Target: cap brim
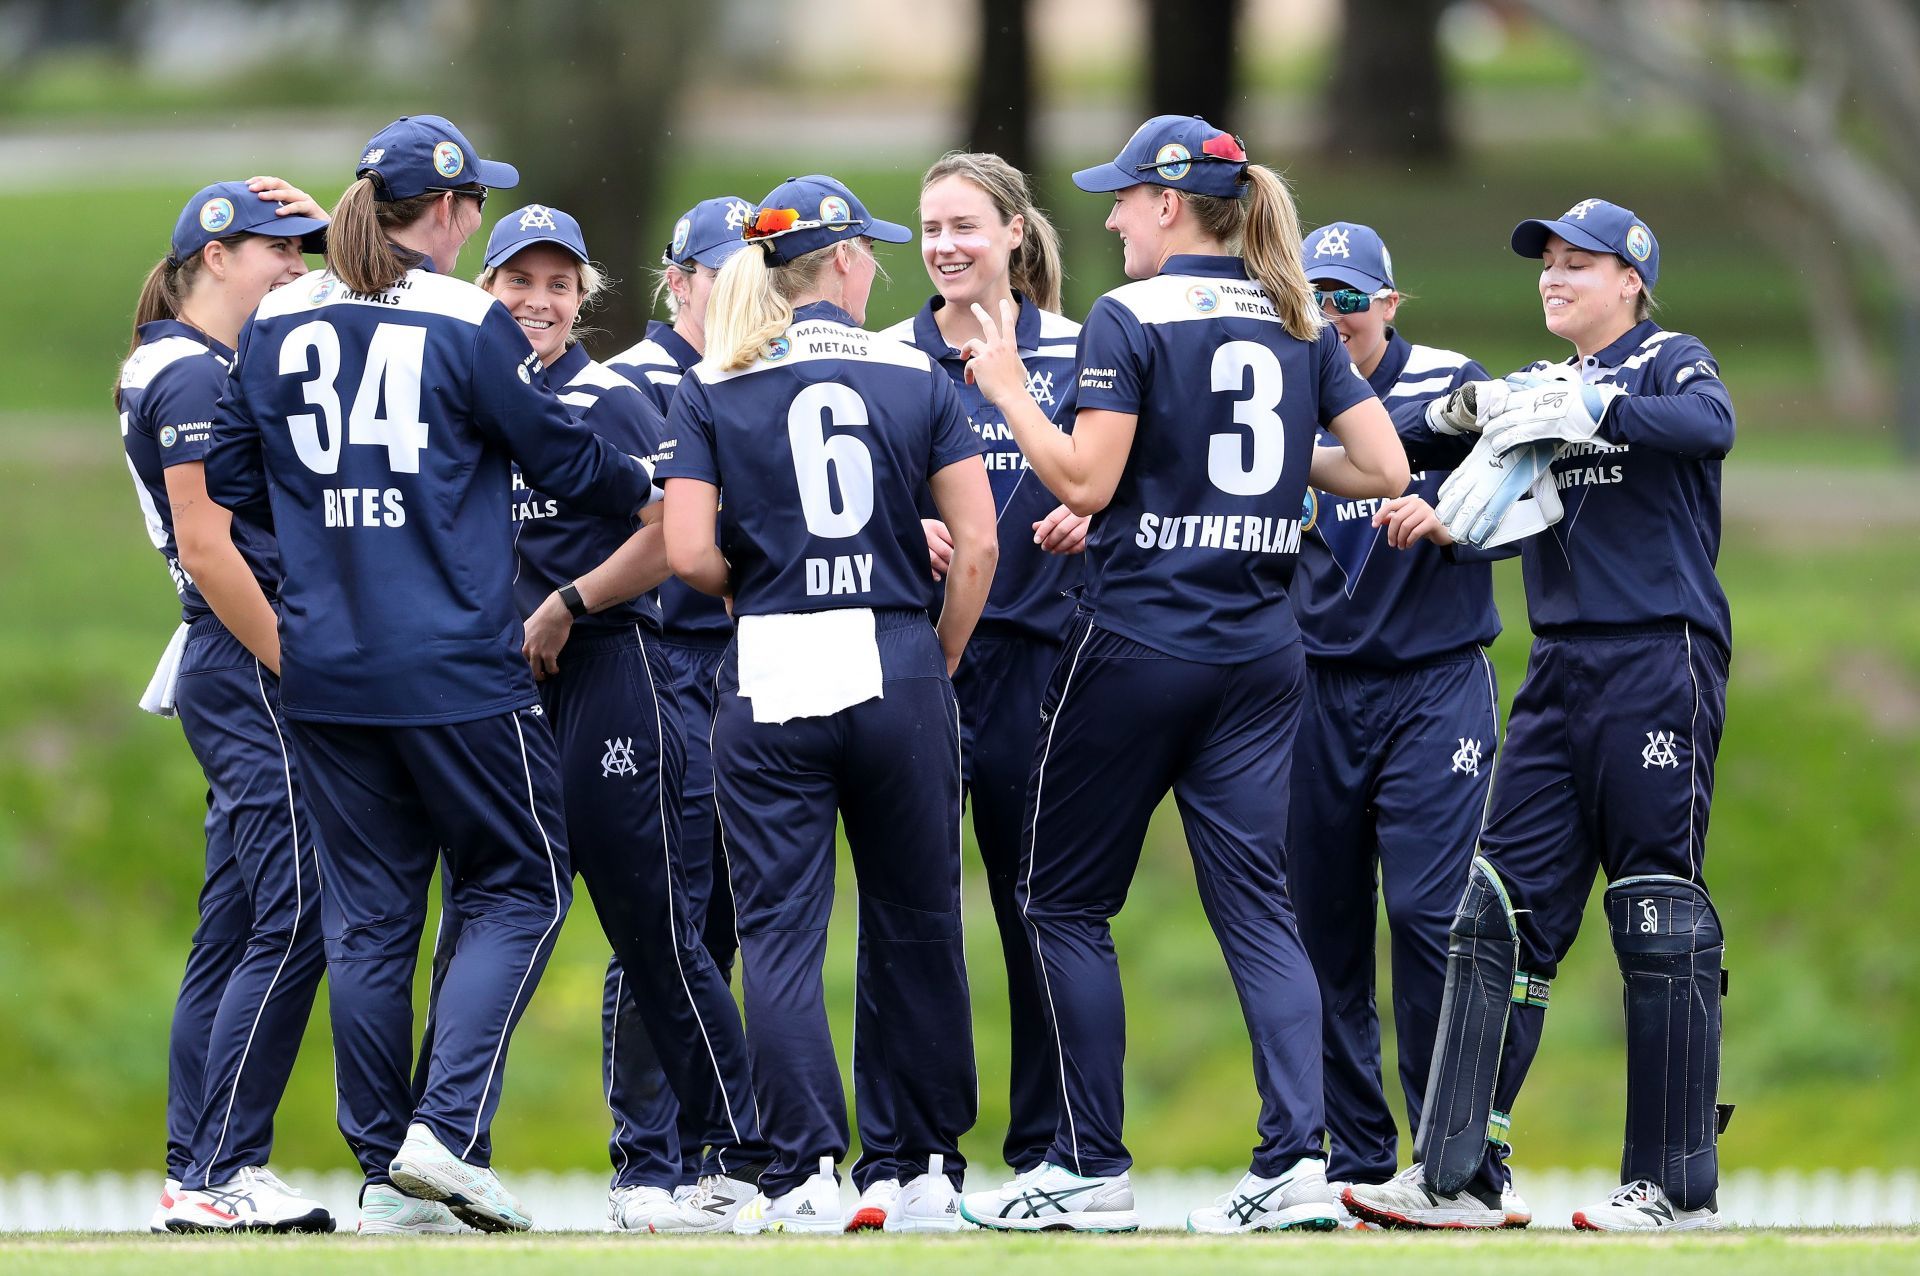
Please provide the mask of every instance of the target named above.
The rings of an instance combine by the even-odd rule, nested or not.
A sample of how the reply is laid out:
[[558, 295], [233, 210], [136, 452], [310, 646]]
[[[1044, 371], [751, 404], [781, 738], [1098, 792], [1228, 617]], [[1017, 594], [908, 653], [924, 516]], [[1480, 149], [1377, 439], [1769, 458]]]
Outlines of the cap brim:
[[689, 259], [698, 264], [719, 270], [734, 254], [748, 246], [743, 238], [733, 238], [687, 253], [682, 260]]
[[1090, 193], [1109, 193], [1141, 184], [1144, 180], [1139, 174], [1131, 173], [1114, 163], [1111, 162], [1074, 172], [1071, 179], [1074, 185], [1081, 190]]
[[302, 216], [291, 216], [277, 219], [254, 229], [252, 233], [299, 238], [302, 252], [309, 254], [322, 254], [325, 250], [328, 221]]
[[490, 189], [509, 189], [518, 185], [520, 179], [518, 171], [514, 166], [501, 162], [477, 158], [474, 165], [474, 175], [476, 180]]
[[1349, 266], [1322, 264], [1307, 261], [1305, 271], [1309, 280], [1328, 279], [1337, 281], [1366, 292], [1393, 287], [1389, 282]]
[[585, 263], [590, 259], [581, 252], [579, 248], [563, 239], [553, 236], [541, 236], [513, 241], [485, 257], [484, 264], [490, 268], [499, 266], [526, 248], [541, 244], [552, 244], [560, 247], [580, 262]]
[[912, 242], [916, 234], [906, 226], [888, 221], [870, 218], [862, 233], [867, 237], [883, 242], [895, 244], [903, 244]]
[[1520, 223], [1513, 230], [1510, 241], [1513, 252], [1525, 258], [1533, 259], [1541, 256], [1550, 235], [1557, 235], [1570, 244], [1584, 250], [1617, 256], [1615, 248], [1594, 236], [1582, 227], [1560, 220], [1531, 219]]

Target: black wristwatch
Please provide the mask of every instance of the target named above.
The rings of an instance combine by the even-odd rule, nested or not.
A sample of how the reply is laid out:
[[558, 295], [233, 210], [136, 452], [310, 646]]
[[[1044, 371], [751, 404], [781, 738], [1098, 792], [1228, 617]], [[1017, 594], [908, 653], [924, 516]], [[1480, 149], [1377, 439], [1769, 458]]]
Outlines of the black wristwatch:
[[582, 597], [575, 583], [568, 583], [555, 591], [573, 618], [577, 619], [588, 614], [589, 610]]

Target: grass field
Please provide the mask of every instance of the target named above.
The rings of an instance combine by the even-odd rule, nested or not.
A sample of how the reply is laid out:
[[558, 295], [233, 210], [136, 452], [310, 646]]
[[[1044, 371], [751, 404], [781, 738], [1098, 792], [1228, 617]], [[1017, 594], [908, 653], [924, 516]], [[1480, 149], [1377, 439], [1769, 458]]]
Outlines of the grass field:
[[686, 1276], [756, 1276], [848, 1276], [911, 1270], [920, 1276], [969, 1276], [989, 1267], [997, 1273], [1045, 1273], [1049, 1276], [1111, 1276], [1188, 1271], [1224, 1276], [1294, 1270], [1357, 1276], [1558, 1276], [1656, 1269], [1664, 1276], [1795, 1276], [1816, 1268], [1825, 1276], [1909, 1272], [1920, 1262], [1920, 1235], [1910, 1230], [1735, 1233], [1701, 1237], [1634, 1238], [1523, 1234], [1415, 1236], [1381, 1233], [1215, 1239], [1153, 1233], [1131, 1237], [1003, 1236], [709, 1239], [677, 1240], [560, 1234], [509, 1239], [422, 1238], [389, 1243], [348, 1238], [127, 1238], [77, 1234], [0, 1238], [0, 1263], [22, 1272], [118, 1276], [122, 1273], [253, 1273], [264, 1269], [287, 1276], [336, 1271], [345, 1263], [362, 1276], [505, 1273], [543, 1267], [579, 1274], [629, 1272], [642, 1265]]

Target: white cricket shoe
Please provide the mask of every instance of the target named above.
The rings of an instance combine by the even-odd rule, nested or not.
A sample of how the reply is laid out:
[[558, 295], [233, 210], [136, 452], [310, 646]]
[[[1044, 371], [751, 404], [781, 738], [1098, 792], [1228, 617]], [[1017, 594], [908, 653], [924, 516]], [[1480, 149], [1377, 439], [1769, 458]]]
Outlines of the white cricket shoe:
[[404, 1142], [388, 1168], [394, 1186], [407, 1195], [424, 1200], [444, 1202], [456, 1218], [472, 1227], [489, 1232], [524, 1231], [532, 1227], [530, 1214], [518, 1199], [506, 1190], [492, 1170], [467, 1164], [444, 1146], [423, 1122], [410, 1124]]
[[229, 1181], [197, 1190], [179, 1189], [172, 1194], [173, 1205], [164, 1212], [164, 1230], [172, 1232], [236, 1231], [299, 1232], [332, 1232], [337, 1224], [328, 1210], [285, 1184], [264, 1167], [243, 1167]]
[[1266, 1178], [1249, 1171], [1230, 1192], [1218, 1198], [1214, 1204], [1197, 1208], [1188, 1215], [1187, 1231], [1211, 1234], [1234, 1234], [1270, 1230], [1336, 1230], [1340, 1225], [1344, 1210], [1325, 1179], [1325, 1163], [1317, 1158], [1302, 1158], [1278, 1178]]
[[1647, 1180], [1637, 1180], [1615, 1190], [1605, 1203], [1577, 1211], [1572, 1215], [1572, 1225], [1579, 1230], [1613, 1232], [1642, 1232], [1720, 1230], [1723, 1224], [1717, 1210], [1711, 1206], [1693, 1210], [1680, 1209], [1671, 1202], [1661, 1187]]
[[734, 1219], [734, 1233], [749, 1235], [767, 1232], [802, 1233], [843, 1232], [847, 1227], [832, 1157], [822, 1156], [818, 1171], [799, 1186], [775, 1199], [768, 1198], [764, 1192], [757, 1192]]
[[652, 1232], [654, 1223], [675, 1212], [678, 1204], [673, 1193], [657, 1186], [638, 1185], [614, 1188], [609, 1192], [608, 1220], [619, 1230], [645, 1232]]
[[1383, 1185], [1352, 1185], [1343, 1192], [1342, 1203], [1363, 1221], [1392, 1228], [1449, 1229], [1500, 1228], [1506, 1226], [1506, 1216], [1497, 1199], [1490, 1204], [1468, 1192], [1450, 1196], [1436, 1193], [1424, 1186], [1422, 1165], [1415, 1163]]
[[758, 1191], [753, 1183], [721, 1174], [702, 1176], [691, 1192], [682, 1198], [676, 1190], [673, 1210], [663, 1213], [652, 1221], [650, 1229], [657, 1234], [730, 1232], [740, 1212]]
[[1132, 1232], [1140, 1227], [1128, 1175], [1084, 1177], [1045, 1161], [996, 1190], [969, 1194], [961, 1198], [960, 1213], [965, 1220], [992, 1230], [1019, 1231], [1067, 1230], [1097, 1232]]
[[902, 1186], [897, 1177], [871, 1181], [861, 1194], [855, 1209], [847, 1220], [846, 1232], [885, 1229], [900, 1198]]
[[181, 1188], [180, 1180], [168, 1176], [164, 1181], [158, 1205], [150, 1218], [149, 1231], [157, 1233], [168, 1232], [167, 1217], [174, 1204], [174, 1198]]
[[390, 1184], [372, 1183], [363, 1187], [357, 1233], [362, 1236], [426, 1234], [458, 1234], [468, 1230], [442, 1202], [412, 1198]]
[[884, 1231], [894, 1233], [929, 1232], [951, 1232], [961, 1229], [958, 1194], [944, 1171], [944, 1157], [940, 1154], [930, 1154], [927, 1172], [908, 1181], [899, 1191], [897, 1203], [884, 1220]]
[[1512, 1174], [1510, 1169], [1505, 1172], [1505, 1176], [1501, 1198], [1501, 1206], [1505, 1219], [1504, 1227], [1514, 1229], [1529, 1227], [1533, 1216], [1529, 1205], [1514, 1187]]

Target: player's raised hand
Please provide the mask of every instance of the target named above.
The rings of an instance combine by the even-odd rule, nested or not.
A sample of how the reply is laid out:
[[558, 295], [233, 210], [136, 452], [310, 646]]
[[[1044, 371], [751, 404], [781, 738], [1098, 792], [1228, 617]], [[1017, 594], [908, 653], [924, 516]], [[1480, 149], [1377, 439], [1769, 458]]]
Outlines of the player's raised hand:
[[277, 202], [276, 217], [299, 216], [328, 220], [328, 214], [314, 198], [279, 177], [263, 175], [250, 178], [247, 186], [263, 200]]
[[962, 348], [962, 353], [967, 356], [966, 379], [979, 387], [989, 400], [1003, 409], [1018, 396], [1027, 396], [1027, 374], [1019, 354], [1016, 333], [1016, 312], [1011, 299], [1001, 299], [998, 321], [980, 304], [974, 303], [971, 307], [983, 330], [983, 336], [969, 340]]

